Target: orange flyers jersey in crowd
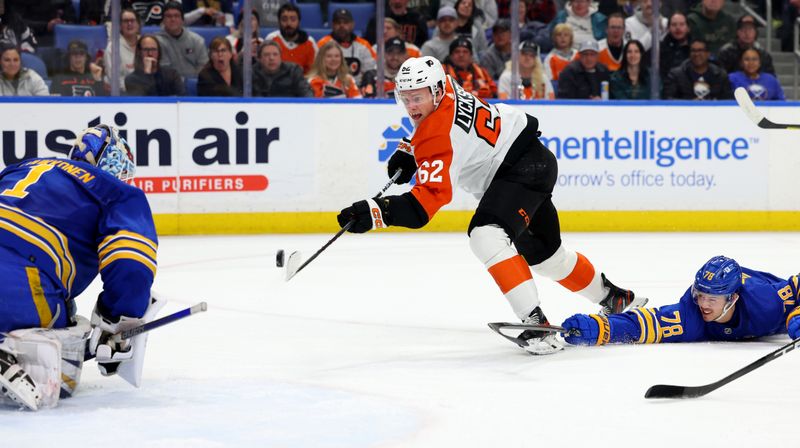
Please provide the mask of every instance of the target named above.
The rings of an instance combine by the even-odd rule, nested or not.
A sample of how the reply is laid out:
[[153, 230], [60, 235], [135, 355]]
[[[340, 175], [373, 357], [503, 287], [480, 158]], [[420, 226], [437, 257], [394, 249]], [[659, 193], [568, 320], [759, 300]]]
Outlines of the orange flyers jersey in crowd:
[[598, 54], [598, 61], [603, 64], [611, 71], [616, 71], [621, 67], [622, 55], [621, 51], [619, 59], [615, 59], [609, 48], [607, 43], [607, 39], [604, 39], [599, 42], [599, 46], [600, 50]]
[[451, 64], [444, 64], [445, 71], [450, 77], [454, 79], [465, 89], [471, 93], [481, 98], [492, 98], [496, 97], [497, 91], [497, 85], [485, 69], [477, 64], [473, 63], [467, 70], [460, 70]]
[[415, 157], [417, 166], [416, 183], [411, 192], [427, 213], [429, 220], [441, 207], [452, 201], [453, 191], [456, 186], [480, 198], [485, 192], [511, 146], [527, 125], [527, 115], [521, 111], [505, 104], [488, 104], [465, 90], [448, 75], [446, 85], [446, 93], [437, 109], [422, 121], [415, 131], [410, 144], [403, 144], [398, 148], [410, 153]]
[[266, 39], [274, 41], [280, 46], [281, 52], [281, 60], [296, 63], [303, 69], [303, 73], [307, 74], [312, 67], [318, 48], [314, 38], [310, 36], [304, 42], [299, 44], [287, 41], [282, 37], [279, 30], [276, 30], [266, 36]]
[[315, 76], [309, 79], [309, 83], [315, 97], [322, 98], [361, 98], [361, 95], [352, 76], [348, 75], [349, 79], [349, 86], [345, 87], [343, 82], [338, 78], [333, 81], [331, 81], [319, 76]]
[[579, 58], [579, 54], [576, 49], [572, 49], [570, 58], [565, 58], [555, 53], [555, 50], [551, 51], [546, 57], [543, 63], [548, 78], [554, 81], [558, 80], [561, 71], [571, 62]]
[[[359, 81], [363, 73], [377, 68], [376, 59], [377, 56], [368, 41], [354, 35], [352, 40], [349, 44], [339, 43], [339, 45], [342, 49], [344, 56], [346, 62], [350, 68], [351, 74]], [[327, 43], [334, 38], [330, 35], [326, 35], [319, 40], [318, 45], [319, 49]]]

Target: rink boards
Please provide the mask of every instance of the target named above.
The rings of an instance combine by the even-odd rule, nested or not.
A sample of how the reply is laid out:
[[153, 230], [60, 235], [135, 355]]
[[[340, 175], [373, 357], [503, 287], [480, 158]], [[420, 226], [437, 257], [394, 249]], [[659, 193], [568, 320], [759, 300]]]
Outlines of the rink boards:
[[[134, 148], [137, 160], [137, 185], [147, 193], [161, 234], [262, 233], [330, 232], [338, 229], [334, 217], [339, 208], [375, 194], [387, 180], [385, 164], [400, 139], [413, 133], [413, 127], [397, 104], [388, 101], [308, 100], [283, 101], [131, 100], [4, 99], [0, 103], [3, 119], [0, 124], [3, 166], [30, 157], [47, 157], [65, 154], [77, 130], [99, 122], [117, 125]], [[796, 174], [800, 165], [800, 131], [766, 131], [753, 125], [732, 101], [712, 104], [638, 102], [634, 103], [558, 102], [516, 103], [521, 108], [539, 119], [543, 141], [559, 159], [559, 180], [553, 196], [566, 231], [731, 230], [800, 230], [800, 182]], [[460, 191], [425, 229], [436, 231], [464, 230], [478, 200]], [[771, 121], [800, 123], [797, 103], [767, 107], [759, 104], [760, 109]], [[393, 187], [387, 194], [406, 192], [408, 187]]]

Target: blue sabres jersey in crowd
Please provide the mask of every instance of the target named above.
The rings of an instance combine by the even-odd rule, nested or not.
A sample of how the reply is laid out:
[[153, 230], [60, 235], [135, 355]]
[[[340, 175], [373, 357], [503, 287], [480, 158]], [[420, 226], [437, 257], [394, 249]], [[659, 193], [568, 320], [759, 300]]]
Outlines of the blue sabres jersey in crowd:
[[[21, 266], [28, 269], [28, 278], [0, 278], [0, 282], [31, 282], [31, 269], [46, 292], [54, 291], [67, 305], [87, 287], [99, 273], [103, 282], [103, 291], [98, 299], [98, 305], [103, 313], [110, 317], [126, 316], [141, 317], [149, 304], [150, 290], [156, 271], [157, 238], [150, 208], [144, 193], [87, 163], [69, 160], [44, 158], [27, 160], [8, 167], [0, 173], [0, 256], [5, 266]], [[3, 269], [0, 276], [11, 276], [11, 270]], [[52, 297], [46, 297], [52, 308]], [[33, 285], [28, 290], [37, 290]]]
[[635, 342], [642, 343], [720, 341], [740, 340], [787, 332], [786, 325], [789, 317], [800, 314], [798, 306], [798, 276], [793, 276], [788, 279], [781, 279], [769, 273], [751, 270], [743, 267], [742, 285], [738, 292], [739, 298], [735, 305], [732, 317], [728, 323], [705, 322], [698, 306], [692, 299], [690, 287], [684, 294], [678, 303], [656, 308], [638, 308], [628, 312], [608, 316], [610, 327], [610, 342]]

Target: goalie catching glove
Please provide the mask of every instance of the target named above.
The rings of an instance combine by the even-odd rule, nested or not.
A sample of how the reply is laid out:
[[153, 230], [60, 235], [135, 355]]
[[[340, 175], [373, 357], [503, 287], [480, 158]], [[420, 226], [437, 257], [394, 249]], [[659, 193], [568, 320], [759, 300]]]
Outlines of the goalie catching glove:
[[343, 228], [351, 221], [354, 221], [348, 232], [357, 233], [364, 233], [370, 230], [389, 227], [390, 223], [387, 220], [386, 204], [385, 199], [375, 198], [357, 202], [348, 207], [343, 209], [337, 217], [338, 224]]

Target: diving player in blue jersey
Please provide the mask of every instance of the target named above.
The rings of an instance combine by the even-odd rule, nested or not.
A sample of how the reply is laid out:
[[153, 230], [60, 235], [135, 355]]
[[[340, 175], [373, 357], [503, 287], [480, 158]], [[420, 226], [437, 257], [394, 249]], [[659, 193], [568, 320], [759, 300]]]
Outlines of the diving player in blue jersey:
[[[152, 319], [164, 302], [151, 298], [150, 290], [156, 271], [157, 238], [150, 208], [144, 192], [124, 182], [134, 176], [135, 166], [130, 147], [112, 126], [99, 125], [79, 133], [67, 160], [51, 158], [30, 159], [8, 167], [0, 173], [0, 386], [4, 397], [33, 410], [55, 406], [59, 398], [70, 396], [78, 384], [86, 347], [95, 355], [102, 375], [116, 374], [138, 387], [143, 362], [145, 338], [140, 335], [128, 340], [115, 340], [112, 335]], [[104, 288], [96, 301], [91, 321], [76, 314], [75, 300], [99, 274]]]
[[637, 308], [628, 312], [606, 316], [577, 314], [567, 319], [562, 325], [566, 329], [565, 340], [574, 345], [601, 345], [609, 343], [651, 343], [743, 340], [787, 332], [792, 339], [800, 338], [800, 318], [798, 274], [784, 280], [772, 274], [741, 267], [734, 259], [718, 256], [711, 259], [697, 271], [693, 285], [685, 292], [678, 303], [651, 309]]

